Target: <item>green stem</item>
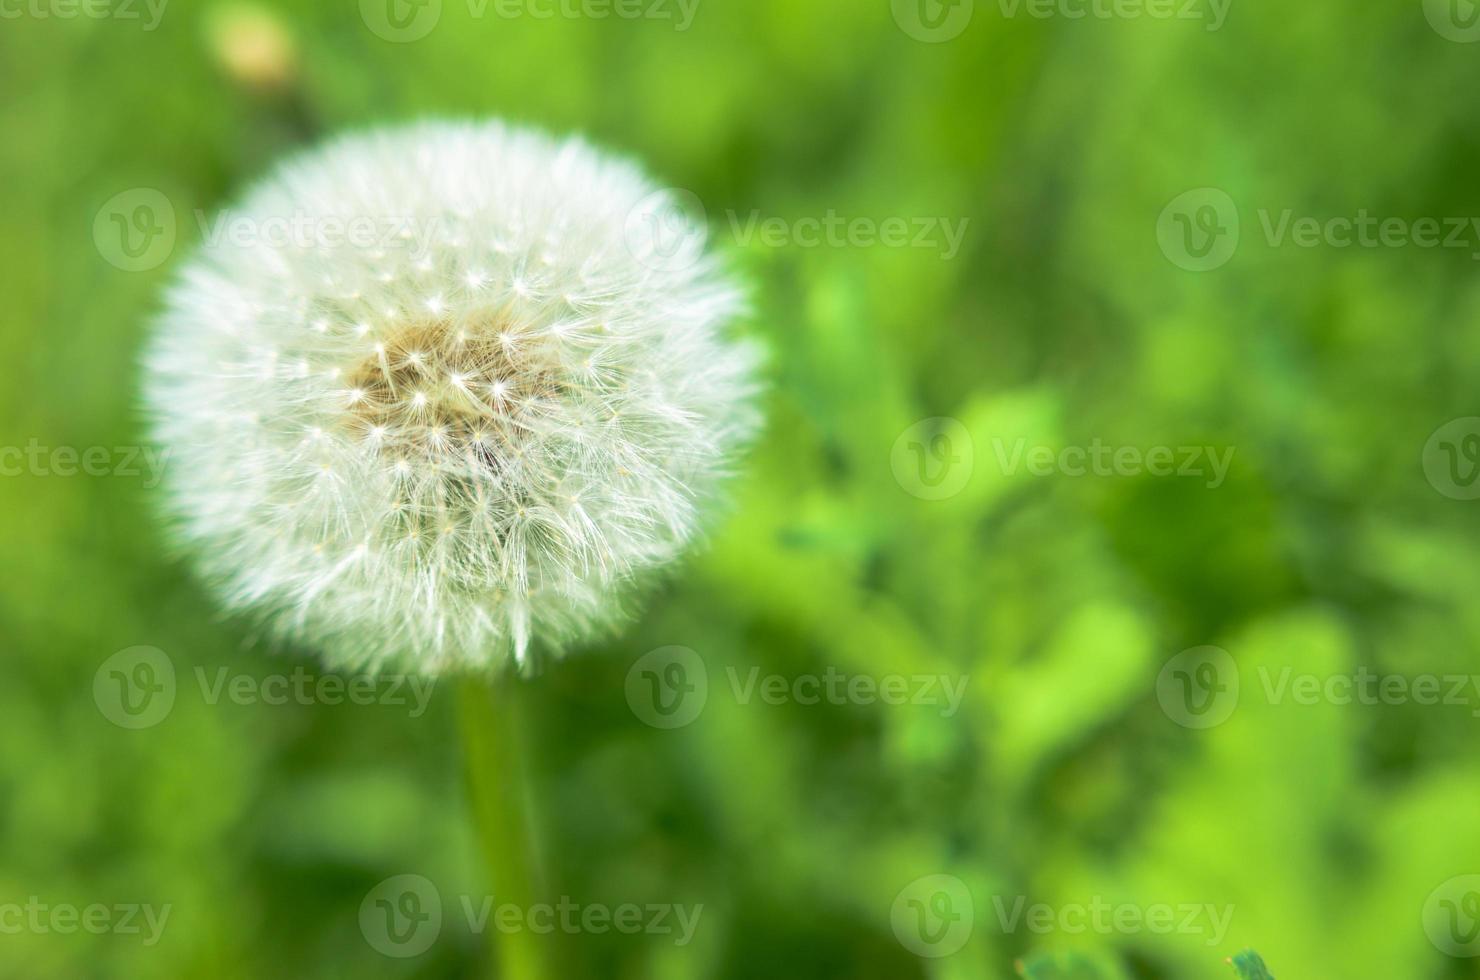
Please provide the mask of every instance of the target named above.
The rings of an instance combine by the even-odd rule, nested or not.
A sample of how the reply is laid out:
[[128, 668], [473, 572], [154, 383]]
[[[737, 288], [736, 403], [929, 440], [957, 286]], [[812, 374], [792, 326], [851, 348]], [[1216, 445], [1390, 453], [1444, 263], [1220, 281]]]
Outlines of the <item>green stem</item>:
[[[550, 901], [545, 873], [533, 780], [532, 738], [523, 722], [525, 714], [517, 677], [500, 677], [493, 680], [467, 679], [460, 682], [459, 705], [472, 809], [496, 905], [511, 904], [527, 911], [532, 904]], [[490, 928], [497, 977], [503, 980], [542, 980], [559, 976], [548, 939], [525, 930], [502, 933]]]

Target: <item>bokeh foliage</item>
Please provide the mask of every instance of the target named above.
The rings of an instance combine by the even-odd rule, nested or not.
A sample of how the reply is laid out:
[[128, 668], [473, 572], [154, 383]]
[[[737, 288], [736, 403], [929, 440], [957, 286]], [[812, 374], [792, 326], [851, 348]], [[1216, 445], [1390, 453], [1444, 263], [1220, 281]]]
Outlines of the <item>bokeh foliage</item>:
[[[1249, 696], [1225, 725], [1198, 732], [1171, 723], [1155, 697], [1158, 670], [1178, 650], [1215, 643], [1251, 672], [1475, 673], [1480, 637], [1476, 504], [1444, 498], [1426, 482], [1419, 458], [1430, 433], [1452, 418], [1480, 414], [1480, 277], [1471, 250], [1272, 247], [1253, 214], [1480, 216], [1478, 47], [1452, 43], [1429, 29], [1419, 0], [1234, 0], [1227, 23], [1031, 19], [979, 1], [971, 27], [947, 45], [922, 45], [897, 28], [886, 0], [703, 0], [688, 32], [657, 21], [477, 17], [448, 0], [436, 31], [399, 45], [369, 32], [352, 0], [272, 3], [300, 49], [301, 77], [289, 95], [252, 93], [222, 71], [207, 42], [210, 3], [173, 0], [155, 32], [117, 21], [23, 17], [0, 21], [1, 445], [137, 445], [136, 353], [169, 273], [201, 235], [192, 212], [220, 209], [279, 154], [323, 132], [426, 115], [504, 117], [591, 135], [700, 196], [722, 247], [756, 284], [751, 331], [770, 347], [769, 426], [708, 549], [662, 587], [622, 638], [559, 664], [526, 686], [550, 847], [564, 892], [587, 902], [704, 903], [694, 943], [606, 935], [568, 941], [593, 975], [661, 978], [785, 976], [1003, 978], [1034, 948], [1081, 950], [1128, 977], [1225, 977], [1227, 956], [1255, 944], [1280, 978], [1480, 976], [1434, 948], [1421, 928], [1425, 898], [1445, 879], [1480, 870], [1480, 768], [1472, 707], [1273, 705]], [[448, 896], [487, 892], [468, 811], [450, 686], [419, 719], [396, 707], [204, 704], [191, 679], [196, 668], [262, 676], [313, 663], [309, 650], [264, 655], [241, 624], [224, 620], [165, 548], [141, 480], [26, 476], [0, 479], [0, 719], [0, 901], [171, 903], [172, 920], [157, 947], [119, 936], [0, 934], [0, 975], [32, 977], [463, 977], [486, 971], [485, 943], [454, 916], [423, 957], [388, 960], [364, 942], [356, 916], [366, 891], [391, 874], [425, 874]], [[944, 674], [969, 677], [965, 707], [951, 719], [929, 706], [736, 704], [723, 679], [758, 665], [763, 673]], [[990, 901], [1232, 904], [1234, 925], [1220, 948], [1198, 935], [1034, 935], [999, 928]], [[1228, 480], [1004, 474], [993, 446], [1029, 444], [1233, 447]], [[929, 248], [742, 246], [727, 216], [821, 217], [969, 219], [963, 252], [949, 263]], [[176, 202], [182, 238], [171, 263], [135, 275], [104, 262], [90, 234], [97, 208], [126, 187], [156, 187]], [[1184, 272], [1158, 250], [1155, 221], [1169, 199], [1204, 185], [1223, 189], [1244, 208], [1244, 238], [1234, 261], [1211, 273]], [[644, 651], [675, 643], [699, 652], [717, 689], [697, 722], [674, 732], [642, 725], [623, 699], [626, 670]], [[183, 685], [170, 718], [146, 732], [120, 731], [93, 704], [93, 672], [113, 652], [144, 643], [169, 652]], [[960, 877], [976, 899], [974, 936], [955, 957], [924, 961], [894, 939], [890, 907], [905, 884], [930, 873]], [[916, 499], [892, 475], [894, 440], [918, 419], [955, 417], [972, 433], [977, 467], [965, 491], [943, 502]]]

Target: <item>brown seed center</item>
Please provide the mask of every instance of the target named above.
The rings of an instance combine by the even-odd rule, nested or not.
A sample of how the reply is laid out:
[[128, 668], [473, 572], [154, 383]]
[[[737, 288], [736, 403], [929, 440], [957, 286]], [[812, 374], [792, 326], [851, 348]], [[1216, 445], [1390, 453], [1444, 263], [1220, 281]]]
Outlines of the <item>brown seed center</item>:
[[411, 323], [380, 342], [347, 374], [349, 424], [362, 439], [371, 440], [398, 457], [420, 456], [465, 457], [470, 454], [489, 467], [500, 453], [522, 442], [525, 418], [542, 403], [559, 395], [561, 388], [552, 370], [540, 367], [532, 351], [530, 338], [517, 336], [508, 322], [497, 318], [475, 332], [458, 328], [445, 319]]

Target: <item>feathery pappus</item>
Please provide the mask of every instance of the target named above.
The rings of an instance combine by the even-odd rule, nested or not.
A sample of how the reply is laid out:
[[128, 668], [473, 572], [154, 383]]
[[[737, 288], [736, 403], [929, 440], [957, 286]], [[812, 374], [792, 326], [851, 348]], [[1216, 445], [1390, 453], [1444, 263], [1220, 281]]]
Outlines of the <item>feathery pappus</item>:
[[617, 623], [634, 581], [674, 559], [695, 539], [722, 476], [757, 430], [755, 349], [727, 332], [744, 303], [743, 292], [706, 250], [706, 230], [635, 166], [587, 145], [497, 123], [428, 122], [346, 136], [288, 161], [249, 192], [179, 275], [145, 357], [145, 398], [155, 437], [173, 453], [165, 482], [168, 511], [205, 578], [228, 609], [255, 612], [277, 636], [318, 648], [331, 666], [367, 670], [478, 671], [531, 662], [533, 641], [552, 652]]

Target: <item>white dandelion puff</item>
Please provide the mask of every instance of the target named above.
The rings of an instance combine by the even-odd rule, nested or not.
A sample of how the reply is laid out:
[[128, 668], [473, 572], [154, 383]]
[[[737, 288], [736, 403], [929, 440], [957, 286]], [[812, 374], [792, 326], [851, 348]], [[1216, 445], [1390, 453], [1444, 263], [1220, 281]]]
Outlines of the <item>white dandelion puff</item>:
[[311, 236], [243, 238], [208, 244], [179, 276], [145, 360], [145, 397], [157, 438], [172, 451], [166, 498], [180, 535], [228, 609], [257, 612], [276, 635], [318, 648], [332, 666], [369, 670], [480, 671], [530, 660], [532, 640], [553, 651], [615, 623], [634, 581], [675, 558], [695, 537], [720, 477], [756, 429], [754, 351], [725, 333], [742, 304], [741, 292], [705, 252], [703, 226], [690, 222], [680, 247], [694, 261], [673, 262], [672, 221], [660, 229], [630, 219], [659, 192], [635, 167], [587, 146], [497, 124], [426, 123], [347, 137], [291, 161], [250, 192], [235, 214], [265, 228], [274, 219], [310, 215]]

